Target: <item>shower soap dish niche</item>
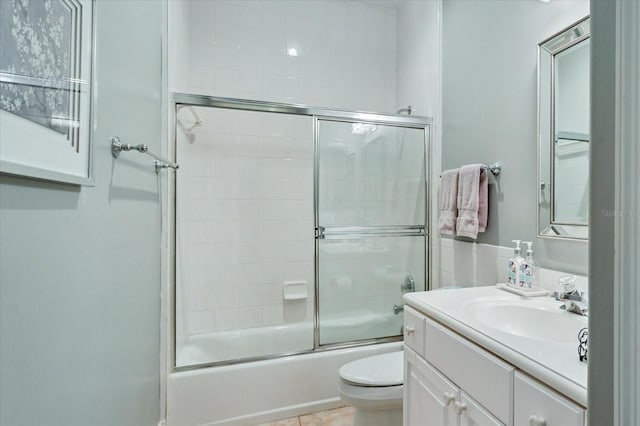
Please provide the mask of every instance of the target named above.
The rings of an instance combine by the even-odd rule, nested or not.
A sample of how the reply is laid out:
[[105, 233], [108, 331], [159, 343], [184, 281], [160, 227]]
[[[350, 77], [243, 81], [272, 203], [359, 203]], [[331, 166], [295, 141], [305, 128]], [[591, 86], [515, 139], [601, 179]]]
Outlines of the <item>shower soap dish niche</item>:
[[284, 282], [283, 289], [283, 299], [286, 301], [299, 301], [308, 299], [307, 281], [288, 281]]

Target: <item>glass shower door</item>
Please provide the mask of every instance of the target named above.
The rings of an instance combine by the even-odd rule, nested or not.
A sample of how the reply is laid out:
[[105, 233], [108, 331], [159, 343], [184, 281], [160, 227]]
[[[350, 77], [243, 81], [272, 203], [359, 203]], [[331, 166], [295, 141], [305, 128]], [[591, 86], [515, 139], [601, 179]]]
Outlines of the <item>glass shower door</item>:
[[235, 362], [269, 356], [313, 350], [314, 286], [313, 183], [313, 122], [310, 116], [229, 109], [206, 106], [177, 105], [176, 157], [182, 167], [176, 177], [176, 367]]
[[426, 156], [425, 129], [329, 119], [317, 119], [317, 215], [316, 219], [318, 300], [319, 345], [333, 344], [401, 335], [402, 322], [402, 296], [404, 292], [424, 290], [426, 286]]

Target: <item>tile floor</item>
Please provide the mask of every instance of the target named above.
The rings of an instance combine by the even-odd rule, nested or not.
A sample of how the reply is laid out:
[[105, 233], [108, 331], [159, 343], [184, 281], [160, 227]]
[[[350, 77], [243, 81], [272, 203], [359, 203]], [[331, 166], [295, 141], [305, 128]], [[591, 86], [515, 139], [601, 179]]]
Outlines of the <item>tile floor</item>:
[[350, 426], [353, 424], [354, 408], [350, 406], [346, 406], [338, 408], [300, 416], [259, 425], [257, 426]]

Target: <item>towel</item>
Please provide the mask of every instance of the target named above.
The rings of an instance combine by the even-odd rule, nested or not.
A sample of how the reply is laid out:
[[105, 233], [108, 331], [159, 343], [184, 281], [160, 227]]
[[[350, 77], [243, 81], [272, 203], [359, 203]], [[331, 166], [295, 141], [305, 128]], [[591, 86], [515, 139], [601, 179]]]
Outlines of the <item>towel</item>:
[[457, 202], [457, 208], [458, 210], [456, 228], [456, 235], [476, 239], [478, 232], [485, 232], [488, 213], [488, 178], [485, 170], [483, 174], [483, 164], [463, 165], [459, 172]]
[[490, 172], [487, 168], [483, 167], [481, 169], [479, 181], [479, 190], [478, 194], [479, 198], [478, 213], [478, 232], [485, 232], [487, 224], [488, 218], [488, 181]]
[[439, 199], [439, 211], [438, 228], [441, 234], [448, 235], [455, 235], [456, 229], [457, 198], [458, 194], [458, 169], [444, 171], [441, 176]]

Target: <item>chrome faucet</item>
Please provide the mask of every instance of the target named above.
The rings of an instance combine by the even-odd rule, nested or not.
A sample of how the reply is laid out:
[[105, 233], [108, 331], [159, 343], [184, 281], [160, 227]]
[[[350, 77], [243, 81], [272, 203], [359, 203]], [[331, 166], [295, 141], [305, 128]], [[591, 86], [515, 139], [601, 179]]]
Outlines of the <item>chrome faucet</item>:
[[551, 295], [555, 300], [565, 302], [559, 309], [564, 309], [569, 312], [584, 316], [588, 316], [588, 301], [584, 293], [582, 293], [576, 289], [571, 290], [573, 291], [567, 292], [561, 292], [559, 291], [551, 293]]
[[404, 305], [398, 305], [394, 304], [393, 309], [394, 315], [398, 315], [400, 312], [404, 311]]
[[[415, 278], [410, 274], [405, 277], [403, 282], [400, 287], [401, 292], [402, 294], [415, 291]], [[397, 315], [404, 311], [404, 305], [398, 305], [394, 304], [393, 309], [394, 315]]]
[[415, 281], [414, 277], [410, 274], [405, 277], [404, 281], [401, 285], [400, 287], [401, 291], [403, 294], [409, 292], [415, 292]]

